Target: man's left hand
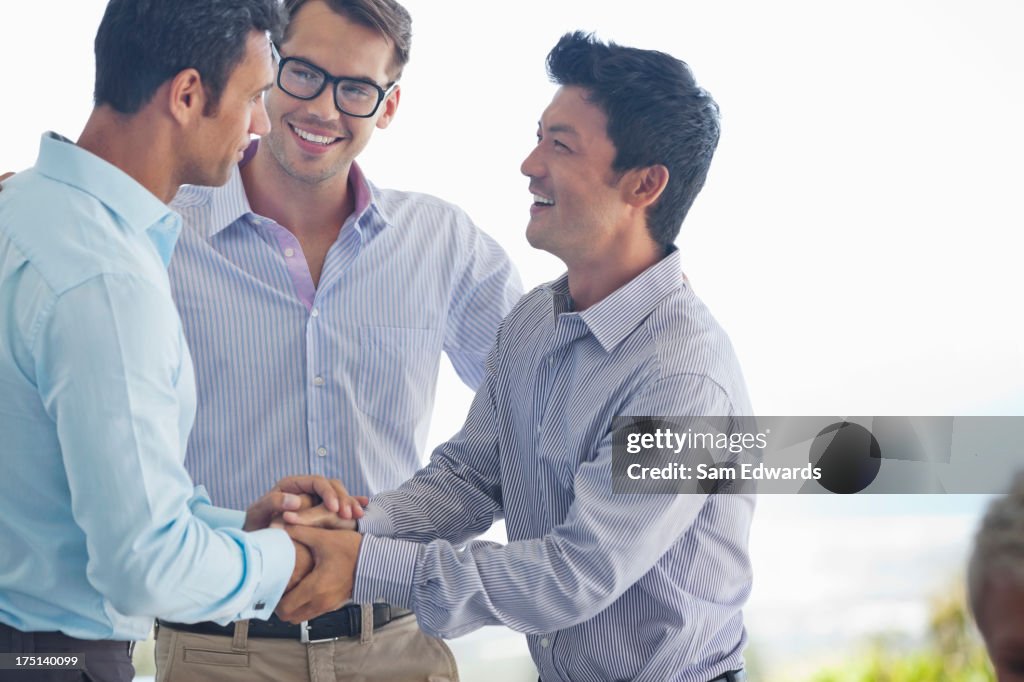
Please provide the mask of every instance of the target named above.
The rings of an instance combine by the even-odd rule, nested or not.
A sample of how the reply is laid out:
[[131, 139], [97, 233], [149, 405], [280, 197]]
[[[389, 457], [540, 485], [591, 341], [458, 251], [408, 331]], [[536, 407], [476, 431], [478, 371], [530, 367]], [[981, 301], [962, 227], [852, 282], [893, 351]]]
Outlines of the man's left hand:
[[368, 503], [367, 497], [359, 496], [350, 496], [340, 482], [319, 476], [308, 475], [283, 478], [266, 494], [258, 500], [247, 510], [245, 523], [243, 529], [248, 531], [283, 525], [280, 521], [283, 512], [310, 508], [319, 503], [325, 510], [347, 520], [354, 526], [354, 521], [363, 515], [363, 506]]

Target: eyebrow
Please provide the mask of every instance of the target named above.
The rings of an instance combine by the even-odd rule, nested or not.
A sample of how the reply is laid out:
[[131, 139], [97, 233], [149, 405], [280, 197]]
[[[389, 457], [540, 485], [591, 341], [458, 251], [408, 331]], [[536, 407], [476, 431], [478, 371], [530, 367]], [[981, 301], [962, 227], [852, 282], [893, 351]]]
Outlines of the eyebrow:
[[329, 72], [319, 64], [304, 56], [297, 54], [293, 54], [285, 56], [280, 54], [280, 50], [278, 50], [278, 56], [280, 56], [282, 61], [285, 59], [297, 59], [324, 72], [329, 77], [340, 79], [362, 81], [375, 84], [382, 89], [386, 90], [388, 86], [379, 84], [376, 79], [366, 75], [340, 75]]
[[[578, 137], [579, 133], [571, 125], [565, 124], [556, 124], [547, 128], [547, 133], [560, 133], [572, 135]], [[538, 121], [538, 129], [544, 130], [542, 123]]]

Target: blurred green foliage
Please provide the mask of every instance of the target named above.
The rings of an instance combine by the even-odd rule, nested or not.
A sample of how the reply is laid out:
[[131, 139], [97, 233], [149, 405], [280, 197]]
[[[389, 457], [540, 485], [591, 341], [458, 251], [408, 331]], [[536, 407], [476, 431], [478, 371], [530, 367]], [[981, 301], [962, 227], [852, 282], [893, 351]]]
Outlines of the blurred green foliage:
[[995, 676], [981, 640], [973, 624], [967, 605], [962, 580], [958, 580], [954, 585], [933, 600], [928, 637], [924, 645], [911, 648], [894, 637], [879, 635], [866, 644], [862, 654], [851, 658], [843, 664], [820, 671], [809, 678], [809, 682], [995, 682]]

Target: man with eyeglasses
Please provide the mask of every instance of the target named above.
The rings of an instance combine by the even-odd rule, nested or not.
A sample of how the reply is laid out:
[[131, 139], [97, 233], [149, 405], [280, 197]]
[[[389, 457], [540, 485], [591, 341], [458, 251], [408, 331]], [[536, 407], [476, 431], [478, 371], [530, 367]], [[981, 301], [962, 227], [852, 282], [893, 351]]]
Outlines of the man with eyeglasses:
[[[402, 96], [398, 80], [409, 55], [411, 19], [394, 0], [289, 0], [290, 22], [277, 50], [276, 86], [265, 96], [272, 131], [250, 147], [225, 188], [184, 187], [172, 203], [186, 224], [170, 270], [173, 291], [195, 361], [199, 407], [185, 465], [220, 505], [241, 508], [283, 473], [320, 473], [345, 481], [353, 494], [368, 495], [396, 487], [420, 468], [441, 352], [445, 351], [462, 380], [474, 389], [483, 378], [485, 358], [499, 322], [520, 296], [521, 286], [506, 254], [459, 209], [433, 197], [378, 188], [366, 178], [355, 161], [375, 130], [389, 126]], [[457, 679], [454, 659], [442, 641], [423, 635], [409, 611], [383, 604], [350, 605], [298, 626], [274, 619], [230, 625], [159, 623], [157, 639], [158, 680], [347, 679], [400, 681]]]

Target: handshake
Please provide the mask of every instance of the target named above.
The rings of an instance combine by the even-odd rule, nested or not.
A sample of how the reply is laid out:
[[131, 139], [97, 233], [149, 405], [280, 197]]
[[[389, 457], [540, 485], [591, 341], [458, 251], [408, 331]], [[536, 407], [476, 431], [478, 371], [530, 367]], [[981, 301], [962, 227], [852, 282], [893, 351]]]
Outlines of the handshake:
[[274, 611], [283, 620], [298, 623], [339, 608], [351, 598], [356, 564], [362, 537], [356, 530], [357, 520], [363, 516], [363, 508], [369, 501], [367, 497], [349, 495], [341, 482], [318, 476], [292, 476], [284, 479], [247, 509], [243, 530], [252, 531], [267, 528], [283, 528], [291, 537], [295, 552], [295, 565], [284, 594]]

